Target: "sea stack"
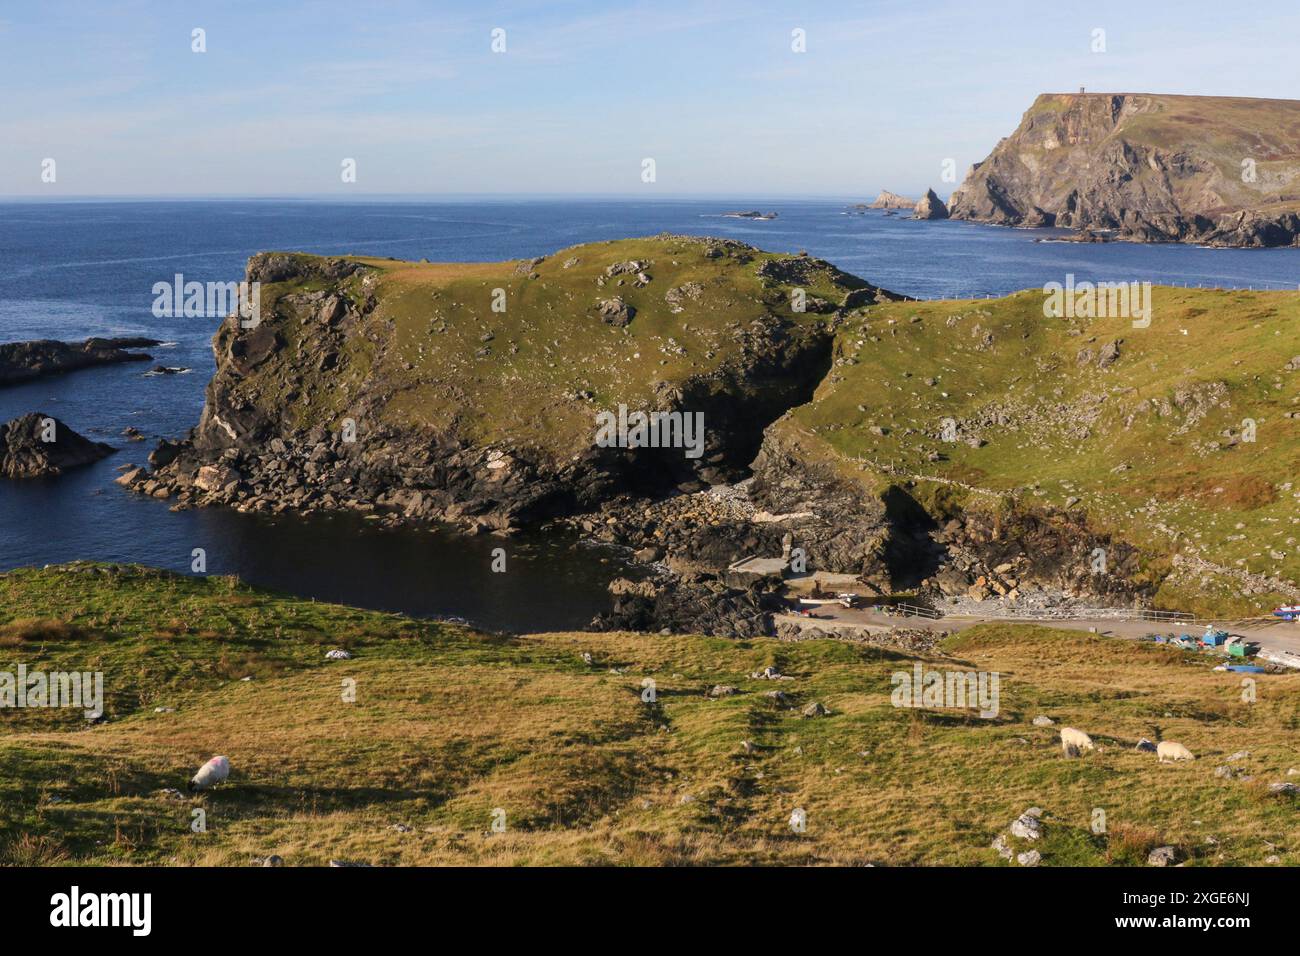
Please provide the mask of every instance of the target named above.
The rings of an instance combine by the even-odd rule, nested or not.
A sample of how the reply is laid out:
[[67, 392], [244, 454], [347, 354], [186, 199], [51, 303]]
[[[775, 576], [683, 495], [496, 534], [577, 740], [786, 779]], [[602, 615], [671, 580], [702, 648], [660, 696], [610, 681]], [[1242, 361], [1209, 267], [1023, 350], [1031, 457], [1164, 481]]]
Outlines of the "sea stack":
[[928, 189], [924, 196], [915, 205], [913, 218], [920, 220], [936, 220], [949, 218], [948, 208], [932, 189]]
[[883, 189], [876, 198], [867, 208], [874, 209], [914, 209], [915, 203], [905, 197]]

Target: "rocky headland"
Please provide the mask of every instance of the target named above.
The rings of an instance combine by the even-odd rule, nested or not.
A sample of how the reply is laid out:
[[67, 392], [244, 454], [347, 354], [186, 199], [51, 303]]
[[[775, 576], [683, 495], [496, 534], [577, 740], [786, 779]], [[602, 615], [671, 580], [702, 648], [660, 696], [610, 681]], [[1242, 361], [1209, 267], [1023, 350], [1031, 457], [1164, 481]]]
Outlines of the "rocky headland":
[[1214, 246], [1265, 247], [1297, 245], [1300, 236], [1300, 101], [1151, 94], [1079, 94], [1041, 94], [1025, 113], [1018, 128], [972, 168], [949, 202], [952, 218], [1016, 226], [1111, 231], [1118, 239], [1147, 242], [1190, 242]]
[[[663, 236], [573, 247], [546, 257], [512, 263], [440, 264], [266, 253], [250, 260], [247, 279], [263, 283], [262, 323], [252, 330], [230, 317], [213, 338], [217, 368], [197, 427], [118, 479], [125, 487], [187, 507], [216, 505], [261, 512], [357, 511], [387, 525], [443, 521], [472, 534], [564, 526], [589, 539], [625, 548], [648, 573], [615, 584], [612, 610], [596, 622], [600, 627], [727, 634], [770, 633], [782, 576], [739, 573], [732, 565], [754, 556], [851, 578], [857, 591], [947, 606], [981, 604], [1013, 612], [1057, 602], [1126, 607], [1210, 593], [1204, 580], [1243, 570], [1254, 594], [1286, 593], [1288, 574], [1257, 574], [1246, 551], [1236, 570], [1226, 566], [1237, 537], [1177, 510], [1190, 493], [1215, 508], [1209, 450], [1232, 447], [1214, 436], [1239, 412], [1223, 379], [1245, 374], [1240, 368], [1205, 369], [1206, 380], [1156, 374], [1166, 354], [1205, 356], [1202, 293], [1179, 289], [1188, 336], [1143, 338], [1078, 318], [1044, 322], [1041, 299], [1026, 293], [991, 303], [914, 303], [809, 256], [771, 254], [731, 240]], [[598, 420], [620, 409], [704, 417], [697, 448], [598, 439]], [[1274, 473], [1283, 455], [1244, 459], [1250, 492], [1223, 499], [1224, 516], [1263, 522], [1290, 485]], [[1240, 331], [1213, 334], [1257, 337], [1251, 374], [1281, 376], [1285, 346], [1247, 306]], [[1078, 479], [1027, 483], [1023, 457], [1073, 463]]]

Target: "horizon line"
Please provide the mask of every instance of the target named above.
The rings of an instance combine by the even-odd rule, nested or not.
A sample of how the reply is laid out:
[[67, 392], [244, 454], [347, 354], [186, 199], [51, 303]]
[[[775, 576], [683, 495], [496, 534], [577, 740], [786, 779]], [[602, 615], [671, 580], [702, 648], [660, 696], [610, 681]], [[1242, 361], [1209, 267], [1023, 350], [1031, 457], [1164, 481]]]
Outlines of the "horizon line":
[[558, 200], [659, 202], [664, 201], [717, 201], [777, 202], [786, 201], [867, 202], [874, 198], [874, 193], [734, 193], [718, 192], [666, 193], [652, 196], [636, 193], [601, 193], [477, 192], [443, 193], [396, 192], [343, 195], [328, 193], [227, 193], [73, 194], [45, 197], [32, 194], [0, 194], [0, 202], [24, 202], [45, 203], [68, 202], [159, 201], [317, 201], [436, 200], [441, 201], [514, 200], [554, 201]]

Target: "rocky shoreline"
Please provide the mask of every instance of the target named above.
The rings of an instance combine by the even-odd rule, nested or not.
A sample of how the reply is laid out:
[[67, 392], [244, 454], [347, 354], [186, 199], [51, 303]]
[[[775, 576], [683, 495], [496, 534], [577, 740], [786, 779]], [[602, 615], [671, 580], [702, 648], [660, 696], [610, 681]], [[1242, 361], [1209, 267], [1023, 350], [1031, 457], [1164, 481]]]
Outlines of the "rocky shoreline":
[[153, 360], [149, 354], [127, 350], [154, 347], [162, 343], [157, 340], [139, 337], [91, 338], [79, 343], [50, 340], [38, 340], [0, 344], [0, 387], [20, 384], [48, 376], [102, 365]]
[[[737, 637], [775, 633], [773, 613], [783, 608], [781, 575], [755, 576], [731, 569], [744, 558], [777, 559], [854, 580], [854, 590], [880, 595], [906, 593], [926, 604], [954, 598], [1012, 600], [1043, 588], [1132, 605], [1148, 597], [1135, 552], [1092, 531], [1078, 514], [1036, 513], [930, 515], [902, 477], [876, 495], [786, 443], [772, 425], [792, 408], [807, 401], [832, 368], [832, 330], [849, 312], [895, 296], [807, 256], [775, 257], [752, 264], [755, 249], [730, 241], [659, 236], [674, 249], [732, 258], [766, 286], [802, 285], [829, 279], [840, 289], [841, 304], [814, 301], [802, 326], [772, 313], [729, 331], [731, 356], [711, 371], [656, 385], [654, 395], [663, 410], [700, 410], [709, 424], [709, 437], [696, 460], [672, 450], [585, 446], [567, 456], [529, 442], [479, 441], [455, 427], [405, 428], [386, 422], [378, 410], [387, 397], [383, 381], [365, 380], [350, 407], [355, 433], [322, 425], [298, 428], [284, 408], [266, 400], [263, 389], [318, 369], [339, 369], [349, 344], [367, 336], [384, 348], [373, 267], [355, 261], [265, 254], [250, 259], [247, 279], [267, 283], [310, 281], [310, 292], [285, 291], [259, 327], [248, 331], [231, 315], [213, 338], [217, 365], [200, 422], [185, 439], [162, 442], [149, 457], [149, 468], [133, 467], [116, 480], [132, 492], [175, 501], [174, 507], [220, 506], [268, 514], [347, 511], [365, 514], [383, 526], [444, 523], [466, 533], [507, 535], [525, 528], [563, 527], [597, 543], [620, 546], [647, 568], [644, 579], [614, 581], [611, 610], [592, 622], [598, 628], [702, 633]], [[614, 264], [597, 275], [596, 286], [629, 274], [643, 287], [655, 281], [648, 260]], [[1111, 550], [1111, 575], [1090, 575], [1086, 556], [1098, 545]], [[674, 312], [683, 300], [674, 287], [665, 295]], [[318, 386], [289, 380], [290, 395]], [[290, 347], [298, 322], [309, 331]], [[535, 274], [543, 259], [521, 265]], [[582, 395], [562, 398], [582, 408]]]

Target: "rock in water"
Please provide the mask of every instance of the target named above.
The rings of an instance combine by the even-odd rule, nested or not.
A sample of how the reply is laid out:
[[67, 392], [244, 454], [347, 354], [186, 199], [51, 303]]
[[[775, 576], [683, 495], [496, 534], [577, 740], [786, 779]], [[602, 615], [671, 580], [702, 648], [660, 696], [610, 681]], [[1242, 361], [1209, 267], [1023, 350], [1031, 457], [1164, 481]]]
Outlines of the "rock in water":
[[905, 197], [883, 189], [871, 204], [866, 208], [875, 209], [911, 209], [915, 207], [915, 203]]
[[150, 355], [125, 350], [159, 345], [158, 340], [133, 337], [129, 338], [92, 338], [80, 343], [63, 342], [54, 340], [40, 340], [0, 344], [0, 386], [16, 384], [49, 375], [106, 364], [150, 360]]
[[88, 440], [57, 419], [39, 412], [33, 412], [0, 426], [0, 474], [8, 478], [25, 478], [60, 475], [64, 470], [96, 462], [112, 453], [116, 449], [106, 444]]
[[950, 218], [948, 208], [931, 188], [915, 206], [913, 218], [921, 220], [938, 220]]

